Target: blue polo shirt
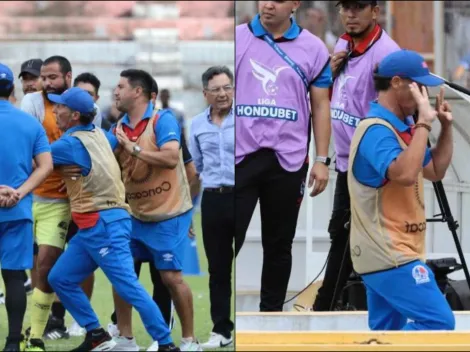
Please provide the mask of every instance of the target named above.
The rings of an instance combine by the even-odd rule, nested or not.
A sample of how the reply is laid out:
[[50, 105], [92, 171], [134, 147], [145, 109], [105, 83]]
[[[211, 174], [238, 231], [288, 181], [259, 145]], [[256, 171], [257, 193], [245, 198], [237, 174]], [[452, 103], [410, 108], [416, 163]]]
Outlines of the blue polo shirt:
[[[256, 37], [262, 37], [266, 35], [270, 36], [275, 42], [282, 42], [295, 40], [300, 34], [303, 29], [296, 22], [294, 17], [291, 17], [291, 25], [289, 29], [284, 33], [282, 38], [274, 39], [270, 33], [264, 28], [260, 20], [260, 16], [258, 13], [253, 19], [250, 23], [249, 26], [251, 30]], [[319, 88], [329, 88], [333, 84], [332, 73], [331, 68], [329, 62], [325, 66], [322, 71], [315, 80], [310, 84]], [[295, 62], [295, 58], [291, 58], [294, 62]], [[274, 55], [277, 53], [273, 53]]]
[[[368, 128], [360, 142], [353, 166], [353, 174], [359, 182], [367, 186], [376, 188], [381, 187], [387, 179], [386, 176], [389, 166], [398, 156], [403, 150], [393, 131], [386, 127], [381, 125], [375, 125]], [[388, 122], [399, 132], [411, 132], [410, 126], [413, 124], [411, 118], [404, 122], [391, 112], [376, 102], [372, 102], [366, 118], [380, 118]], [[423, 168], [432, 160], [431, 150], [427, 147], [423, 163]]]
[[[159, 117], [155, 125], [154, 131], [156, 138], [156, 144], [159, 149], [165, 144], [171, 141], [177, 141], [181, 144], [181, 129], [177, 119], [171, 109], [163, 109], [158, 111]], [[153, 115], [154, 107], [150, 102], [141, 120], [133, 129], [130, 125], [129, 117], [126, 113], [122, 119], [122, 124], [128, 128], [132, 133], [139, 130], [139, 128], [144, 121], [149, 120]], [[113, 149], [114, 149], [119, 145], [116, 137], [113, 134], [110, 138], [110, 142]], [[114, 132], [115, 123], [110, 130]]]
[[[53, 142], [51, 146], [52, 152], [53, 162], [55, 166], [75, 165], [81, 167], [83, 176], [87, 176], [91, 170], [92, 164], [90, 154], [81, 141], [76, 137], [71, 136], [72, 133], [78, 131], [92, 131], [95, 127], [92, 123], [87, 125], [78, 125], [67, 130], [57, 141]], [[99, 214], [107, 223], [130, 217], [127, 211], [123, 209], [112, 209], [110, 210], [100, 211]], [[103, 131], [111, 145], [114, 136], [110, 132], [103, 130]]]
[[[51, 151], [47, 136], [43, 127], [33, 116], [16, 108], [8, 100], [0, 100], [0, 161], [1, 165], [0, 178], [0, 185], [5, 185], [17, 189], [29, 178], [33, 171], [32, 160], [40, 154]], [[28, 194], [15, 206], [11, 208], [0, 208], [0, 223], [21, 220], [32, 220], [32, 194]]]

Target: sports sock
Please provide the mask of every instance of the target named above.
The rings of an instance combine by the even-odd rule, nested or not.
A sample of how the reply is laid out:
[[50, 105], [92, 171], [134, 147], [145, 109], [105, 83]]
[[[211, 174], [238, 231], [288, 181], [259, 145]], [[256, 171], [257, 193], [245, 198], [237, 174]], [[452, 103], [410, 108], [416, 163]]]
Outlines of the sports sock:
[[33, 339], [42, 339], [48, 320], [50, 310], [55, 298], [55, 293], [48, 294], [44, 293], [35, 287], [32, 297], [31, 316], [31, 333], [30, 337]]
[[65, 312], [66, 312], [65, 308], [61, 302], [54, 301], [56, 302], [53, 302], [51, 309], [53, 317], [64, 320], [65, 316]]
[[5, 303], [7, 312], [9, 331], [8, 337], [12, 340], [20, 340], [23, 322], [27, 304], [26, 293], [24, 285], [24, 280], [23, 271], [2, 269], [1, 271], [5, 284]]

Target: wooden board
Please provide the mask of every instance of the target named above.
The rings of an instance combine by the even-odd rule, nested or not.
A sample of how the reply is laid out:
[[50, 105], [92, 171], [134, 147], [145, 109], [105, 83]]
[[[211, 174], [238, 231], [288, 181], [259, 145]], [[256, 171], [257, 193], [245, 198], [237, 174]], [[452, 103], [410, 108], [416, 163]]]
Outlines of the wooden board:
[[374, 344], [405, 345], [409, 346], [416, 345], [430, 345], [428, 344], [455, 346], [461, 345], [470, 346], [470, 332], [428, 331], [411, 332], [397, 331], [365, 332], [343, 332], [339, 331], [329, 332], [291, 332], [237, 331], [236, 336], [236, 341], [237, 345], [272, 345], [276, 346], [287, 345], [361, 345]]

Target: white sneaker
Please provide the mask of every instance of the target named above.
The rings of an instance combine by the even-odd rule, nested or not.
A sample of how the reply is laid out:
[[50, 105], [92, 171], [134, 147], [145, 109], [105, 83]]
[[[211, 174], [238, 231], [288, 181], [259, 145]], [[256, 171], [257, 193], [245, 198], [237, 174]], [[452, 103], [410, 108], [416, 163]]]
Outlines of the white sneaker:
[[158, 341], [154, 341], [152, 344], [146, 351], [153, 352], [157, 352], [159, 349], [159, 345]]
[[203, 351], [202, 347], [201, 346], [197, 340], [186, 341], [183, 339], [180, 345], [180, 350], [183, 351]]
[[216, 333], [212, 332], [208, 341], [207, 342], [202, 344], [201, 346], [206, 349], [214, 349], [228, 346], [233, 343], [233, 338], [231, 337], [228, 339], [223, 336], [223, 335]]
[[0, 304], [5, 304], [5, 297], [4, 293], [0, 290]]
[[86, 334], [86, 329], [83, 328], [75, 321], [74, 320], [72, 324], [69, 329], [68, 327], [67, 333], [68, 332], [70, 336], [78, 337], [87, 335]]
[[116, 343], [116, 345], [113, 349], [113, 351], [139, 351], [140, 347], [137, 345], [136, 340], [135, 338], [129, 339], [125, 337], [119, 336], [117, 337], [113, 337], [113, 339]]
[[120, 331], [118, 330], [118, 326], [112, 323], [109, 323], [107, 329], [108, 332], [111, 337], [119, 337], [120, 335]]

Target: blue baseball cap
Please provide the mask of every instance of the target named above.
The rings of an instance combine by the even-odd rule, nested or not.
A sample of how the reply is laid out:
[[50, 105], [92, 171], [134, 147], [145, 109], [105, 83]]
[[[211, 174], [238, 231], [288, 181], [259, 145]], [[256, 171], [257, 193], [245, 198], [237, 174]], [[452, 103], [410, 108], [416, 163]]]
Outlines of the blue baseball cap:
[[9, 67], [5, 65], [0, 63], [0, 85], [6, 88], [10, 88], [14, 83], [14, 78], [13, 73]]
[[56, 94], [48, 94], [48, 99], [52, 102], [66, 106], [72, 110], [77, 111], [83, 114], [88, 114], [94, 112], [94, 102], [90, 94], [86, 91], [78, 87], [74, 87], [67, 90], [60, 95]]
[[387, 56], [380, 62], [378, 67], [377, 76], [387, 78], [391, 78], [395, 76], [408, 79], [425, 86], [438, 86], [444, 84], [444, 80], [433, 75], [430, 72], [427, 64], [423, 57], [417, 52], [403, 49], [392, 53]]

